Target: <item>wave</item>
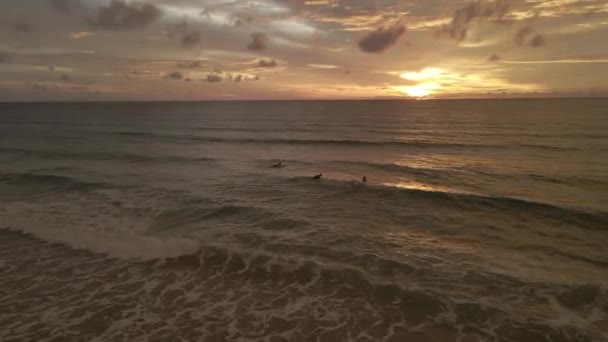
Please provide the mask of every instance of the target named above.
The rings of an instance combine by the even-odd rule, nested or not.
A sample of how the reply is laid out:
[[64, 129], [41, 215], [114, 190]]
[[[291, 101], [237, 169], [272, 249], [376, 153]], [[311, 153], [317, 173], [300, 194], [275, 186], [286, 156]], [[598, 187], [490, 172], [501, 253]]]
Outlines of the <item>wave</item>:
[[186, 205], [176, 209], [166, 210], [158, 215], [154, 220], [150, 228], [157, 231], [166, 230], [170, 230], [190, 224], [195, 224], [199, 227], [211, 221], [219, 221], [226, 222], [243, 221], [247, 223], [254, 222], [269, 217], [274, 217], [264, 209], [259, 207], [240, 205], [216, 205], [212, 203], [206, 203], [210, 205], [202, 206], [200, 202], [195, 205], [191, 206]]
[[[33, 340], [59, 336], [62, 326], [70, 326], [70, 331], [85, 339], [119, 339], [136, 340], [146, 331], [162, 340], [176, 336], [211, 336], [216, 340], [225, 340], [228, 335], [211, 335], [222, 325], [237, 327], [238, 334], [269, 340], [268, 336], [280, 336], [285, 340], [317, 340], [323, 335], [323, 340], [334, 341], [350, 337], [353, 332], [375, 341], [390, 336], [397, 340], [435, 340], [458, 341], [474, 334], [490, 338], [498, 333], [506, 341], [561, 341], [565, 342], [602, 340], [606, 333], [590, 324], [572, 325], [545, 318], [547, 310], [553, 309], [547, 302], [547, 294], [553, 293], [560, 304], [573, 309], [603, 309], [605, 289], [591, 284], [575, 287], [544, 283], [527, 283], [489, 272], [469, 271], [457, 278], [443, 278], [432, 269], [434, 286], [426, 286], [413, 279], [407, 282], [391, 280], [379, 281], [360, 269], [343, 265], [335, 265], [251, 250], [236, 250], [220, 246], [199, 246], [194, 250], [180, 249], [184, 254], [145, 260], [117, 260], [75, 250], [63, 244], [50, 244], [43, 239], [0, 229], [0, 244], [6, 264], [0, 264], [0, 273], [5, 284], [13, 285], [26, 282], [37, 289], [45, 281], [43, 290], [53, 291], [54, 296], [48, 296], [45, 308], [39, 310], [39, 303], [31, 299], [32, 287], [27, 286], [14, 293], [5, 307], [9, 315], [21, 317], [28, 313], [27, 320], [13, 320], [7, 331], [28, 332], [22, 339]], [[459, 297], [451, 296], [449, 282], [464, 283], [468, 291]], [[48, 318], [48, 307], [60, 307], [63, 314], [56, 320]], [[43, 322], [40, 329], [29, 329], [22, 322]], [[516, 305], [505, 308], [501, 301], [515, 298]], [[167, 323], [166, 317], [178, 317], [180, 324]], [[139, 240], [131, 240], [132, 250], [137, 250]], [[256, 317], [264, 317], [264, 324], [257, 324]], [[84, 322], [81, 312], [91, 312]], [[167, 246], [180, 247], [165, 240]], [[71, 291], [59, 291], [67, 286]], [[197, 312], [192, 320], [192, 310]]]
[[557, 249], [549, 246], [539, 245], [524, 245], [522, 246], [516, 246], [515, 249], [521, 251], [540, 251], [550, 255], [555, 255], [576, 261], [593, 264], [601, 267], [608, 268], [608, 258], [595, 257], [591, 257], [584, 255], [586, 253], [582, 253], [579, 255]]
[[213, 143], [274, 144], [301, 145], [319, 145], [358, 146], [387, 146], [421, 148], [447, 148], [470, 149], [508, 149], [522, 147], [527, 148], [558, 151], [578, 151], [578, 148], [535, 144], [537, 145], [527, 144], [503, 145], [492, 144], [449, 142], [440, 142], [424, 140], [375, 140], [341, 139], [314, 139], [304, 138], [300, 139], [288, 138], [252, 138], [230, 137], [220, 137], [189, 135], [180, 135], [160, 134], [145, 132], [116, 132], [117, 135], [128, 135], [158, 139], [169, 139], [179, 141], [191, 141]]
[[[381, 170], [395, 173], [399, 173], [429, 177], [435, 179], [439, 177], [451, 178], [457, 176], [469, 174], [481, 175], [499, 179], [510, 178], [508, 179], [519, 180], [526, 178], [549, 183], [579, 185], [583, 184], [592, 185], [605, 185], [606, 183], [600, 180], [574, 176], [556, 176], [536, 174], [499, 173], [475, 169], [453, 168], [444, 168], [440, 169], [434, 168], [414, 167], [405, 165], [390, 163], [379, 163], [363, 161], [338, 160], [328, 162], [332, 164], [367, 168], [375, 170]], [[290, 162], [311, 165], [315, 163], [294, 160]], [[268, 160], [269, 163], [274, 161]]]
[[280, 144], [297, 145], [332, 145], [355, 146], [389, 146], [402, 147], [425, 148], [446, 148], [469, 149], [510, 149], [517, 147], [557, 151], [578, 151], [581, 149], [570, 147], [561, 147], [557, 146], [525, 144], [513, 145], [480, 144], [468, 143], [453, 143], [445, 142], [419, 141], [413, 140], [409, 141], [393, 140], [364, 140], [342, 139], [294, 139], [272, 138], [229, 138], [192, 136], [184, 139], [203, 142], [232, 143]]
[[[286, 180], [290, 182], [294, 182], [304, 186], [312, 186], [339, 189], [345, 189], [361, 191], [369, 191], [382, 199], [397, 195], [415, 196], [420, 199], [432, 200], [435, 204], [440, 201], [444, 204], [472, 209], [481, 209], [491, 211], [502, 209], [531, 214], [540, 214], [547, 219], [554, 219], [562, 222], [578, 224], [582, 228], [597, 230], [608, 230], [608, 212], [588, 211], [525, 199], [501, 196], [494, 196], [452, 191], [428, 190], [401, 187], [390, 185], [376, 185], [330, 179], [325, 179], [319, 182], [313, 182], [307, 177], [296, 177]], [[346, 192], [343, 196], [350, 196], [351, 192]]]
[[48, 150], [37, 150], [17, 148], [0, 148], [0, 152], [17, 154], [29, 157], [34, 156], [41, 158], [56, 159], [97, 160], [95, 161], [112, 160], [118, 160], [132, 162], [146, 162], [155, 163], [178, 162], [209, 162], [216, 161], [216, 159], [203, 157], [197, 158], [192, 158], [177, 156], [159, 156], [124, 153], [102, 152], [86, 152], [70, 151]]
[[0, 183], [17, 186], [27, 189], [33, 187], [37, 188], [33, 190], [55, 190], [59, 189], [66, 190], [88, 190], [103, 187], [103, 183], [81, 181], [70, 177], [46, 174], [22, 173], [0, 173]]

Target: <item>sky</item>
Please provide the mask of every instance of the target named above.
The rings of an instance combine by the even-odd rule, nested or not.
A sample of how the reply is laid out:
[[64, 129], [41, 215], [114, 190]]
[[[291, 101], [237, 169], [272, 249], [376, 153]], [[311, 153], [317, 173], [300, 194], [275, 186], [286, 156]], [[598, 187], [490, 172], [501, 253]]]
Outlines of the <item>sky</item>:
[[1, 0], [0, 5], [0, 101], [195, 100], [270, 99], [450, 98], [590, 96], [608, 96], [608, 0]]

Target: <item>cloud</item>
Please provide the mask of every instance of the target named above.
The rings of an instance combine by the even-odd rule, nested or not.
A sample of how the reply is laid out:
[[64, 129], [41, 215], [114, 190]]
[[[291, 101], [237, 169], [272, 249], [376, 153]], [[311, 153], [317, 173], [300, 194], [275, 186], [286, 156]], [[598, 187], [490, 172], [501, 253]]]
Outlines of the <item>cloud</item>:
[[74, 10], [80, 6], [80, 4], [79, 0], [50, 0], [49, 4], [50, 4], [51, 8], [60, 13], [67, 14], [71, 14]]
[[546, 41], [544, 35], [540, 34], [537, 34], [537, 35], [533, 37], [529, 44], [530, 46], [535, 47], [540, 47], [545, 45], [546, 43]]
[[223, 81], [222, 80], [222, 78], [220, 75], [214, 74], [208, 74], [205, 79], [208, 82], [214, 83]]
[[276, 67], [277, 65], [276, 59], [275, 61], [274, 59], [268, 60], [264, 59], [260, 59], [258, 62], [258, 66], [263, 68], [270, 67]]
[[183, 79], [183, 74], [179, 72], [172, 72], [168, 74], [163, 78], [168, 79], [177, 79], [175, 80]]
[[494, 54], [492, 55], [488, 58], [489, 63], [490, 62], [496, 62], [501, 60], [501, 57], [499, 55], [495, 54]]
[[363, 51], [367, 53], [381, 53], [385, 51], [394, 45], [395, 45], [399, 38], [405, 33], [406, 29], [404, 25], [394, 25], [396, 26], [385, 28], [380, 28], [370, 33], [364, 37], [358, 42], [359, 48]]
[[530, 26], [524, 26], [517, 31], [513, 39], [515, 44], [520, 45], [520, 46], [525, 44], [525, 41], [528, 36], [533, 33], [534, 29]]
[[20, 18], [22, 19], [17, 19], [11, 26], [14, 31], [25, 33], [30, 33], [34, 30], [34, 26], [27, 21], [26, 19]]
[[456, 10], [449, 25], [442, 30], [448, 33], [451, 38], [460, 41], [465, 40], [471, 23], [477, 19], [493, 19], [497, 21], [502, 21], [511, 9], [514, 0], [497, 0], [493, 1], [487, 0], [477, 0], [460, 9]]
[[32, 88], [36, 91], [42, 92], [46, 92], [48, 89], [49, 88], [45, 85], [37, 83], [33, 83], [32, 86]]
[[248, 49], [257, 51], [264, 50], [267, 48], [267, 43], [269, 39], [267, 35], [263, 33], [253, 33], [251, 36], [251, 41], [247, 46]]
[[126, 3], [120, 0], [113, 0], [110, 4], [99, 9], [96, 15], [87, 19], [87, 23], [93, 27], [102, 29], [113, 30], [127, 30], [141, 28], [147, 26], [161, 17], [162, 13], [160, 9], [152, 4], [136, 3]]
[[182, 45], [185, 47], [191, 47], [199, 43], [201, 39], [201, 33], [197, 31], [193, 31], [186, 34], [182, 37]]
[[181, 22], [176, 24], [175, 27], [175, 31], [179, 32], [183, 32], [188, 29], [189, 25], [190, 24], [186, 21], [184, 20]]
[[70, 38], [76, 40], [84, 39], [88, 37], [93, 36], [96, 34], [92, 32], [88, 32], [84, 31], [86, 32], [73, 32], [69, 34]]
[[197, 68], [201, 66], [201, 61], [196, 60], [198, 61], [184, 62], [178, 62], [177, 65], [178, 68], [187, 69], [193, 69]]

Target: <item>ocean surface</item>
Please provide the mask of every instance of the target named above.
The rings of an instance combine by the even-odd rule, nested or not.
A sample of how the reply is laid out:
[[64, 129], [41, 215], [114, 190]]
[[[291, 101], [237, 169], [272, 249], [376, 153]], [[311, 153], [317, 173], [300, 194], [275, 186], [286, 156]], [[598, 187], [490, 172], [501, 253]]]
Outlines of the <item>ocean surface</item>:
[[[608, 341], [608, 99], [536, 100], [235, 102], [177, 103], [0, 104], [0, 341], [352, 341], [463, 342], [498, 341], [531, 342]], [[282, 160], [283, 168], [270, 167]]]

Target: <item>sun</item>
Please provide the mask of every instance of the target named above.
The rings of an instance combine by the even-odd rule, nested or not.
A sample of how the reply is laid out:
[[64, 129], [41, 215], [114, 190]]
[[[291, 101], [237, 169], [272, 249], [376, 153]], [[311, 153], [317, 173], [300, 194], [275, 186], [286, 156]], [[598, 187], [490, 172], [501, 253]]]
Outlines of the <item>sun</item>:
[[433, 94], [435, 90], [439, 89], [440, 85], [436, 83], [424, 83], [413, 86], [396, 86], [392, 88], [400, 92], [416, 98], [421, 98], [426, 97]]
[[430, 90], [420, 85], [417, 86], [409, 87], [408, 87], [404, 90], [407, 95], [414, 97], [425, 97], [431, 94]]

